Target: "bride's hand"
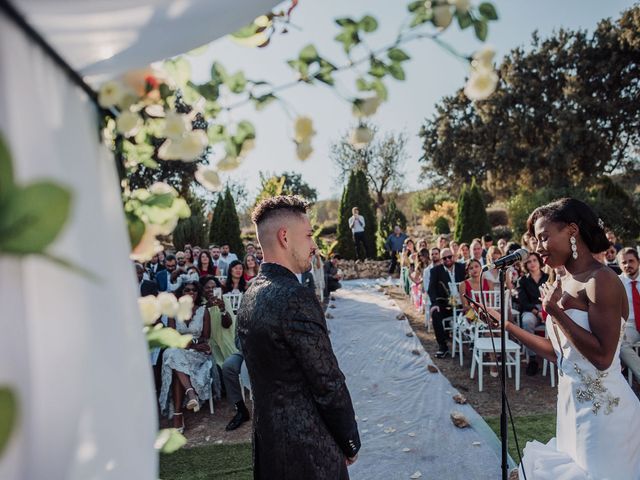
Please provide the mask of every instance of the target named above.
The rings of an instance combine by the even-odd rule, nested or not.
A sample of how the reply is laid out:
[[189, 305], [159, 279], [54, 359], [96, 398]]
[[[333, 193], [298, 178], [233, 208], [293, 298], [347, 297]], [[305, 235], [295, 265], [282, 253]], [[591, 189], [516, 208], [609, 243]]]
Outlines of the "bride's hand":
[[541, 301], [543, 310], [553, 316], [556, 311], [560, 308], [559, 303], [561, 299], [562, 290], [560, 280], [557, 280], [553, 285], [545, 283], [540, 287]]

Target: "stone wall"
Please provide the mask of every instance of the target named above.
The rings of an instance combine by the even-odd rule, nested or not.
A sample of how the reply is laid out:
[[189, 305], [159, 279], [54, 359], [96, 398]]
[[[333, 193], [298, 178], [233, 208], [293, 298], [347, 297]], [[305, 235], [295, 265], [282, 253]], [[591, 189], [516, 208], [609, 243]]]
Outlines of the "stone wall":
[[390, 264], [390, 260], [384, 260], [380, 261], [374, 260], [339, 260], [337, 266], [342, 271], [344, 280], [348, 280], [362, 278], [376, 278], [387, 277]]

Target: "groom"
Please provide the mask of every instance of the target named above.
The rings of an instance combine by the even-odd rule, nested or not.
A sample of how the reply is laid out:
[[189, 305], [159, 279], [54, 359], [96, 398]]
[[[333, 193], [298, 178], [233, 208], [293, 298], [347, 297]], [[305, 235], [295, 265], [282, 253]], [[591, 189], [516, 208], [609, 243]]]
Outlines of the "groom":
[[304, 287], [300, 282], [301, 274], [311, 269], [311, 258], [317, 248], [312, 237], [313, 232], [307, 213], [308, 203], [295, 196], [277, 196], [263, 201], [255, 208], [252, 217], [265, 256], [260, 271], [245, 294], [238, 315], [238, 333], [250, 377], [254, 399], [253, 458], [255, 479], [300, 480], [348, 480], [347, 466], [356, 461], [360, 441], [350, 395], [332, 349], [322, 308], [313, 290]]

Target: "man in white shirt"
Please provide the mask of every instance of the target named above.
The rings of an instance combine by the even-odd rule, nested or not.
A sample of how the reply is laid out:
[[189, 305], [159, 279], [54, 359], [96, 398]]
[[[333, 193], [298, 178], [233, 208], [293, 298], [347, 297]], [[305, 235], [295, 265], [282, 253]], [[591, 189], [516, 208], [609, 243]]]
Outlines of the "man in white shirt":
[[365, 230], [365, 221], [364, 217], [360, 215], [358, 207], [353, 207], [352, 211], [352, 215], [348, 220], [349, 228], [351, 229], [357, 258], [361, 258], [360, 251], [360, 243], [362, 246], [363, 259], [369, 256], [366, 246], [364, 234]]
[[237, 255], [235, 253], [231, 253], [230, 251], [230, 247], [228, 243], [226, 243], [221, 245], [221, 250], [220, 259], [227, 265], [228, 265], [233, 261], [238, 259]]
[[631, 346], [640, 342], [640, 288], [639, 267], [640, 265], [638, 253], [634, 248], [624, 248], [618, 253], [619, 264], [623, 272], [619, 277], [624, 285], [626, 291], [629, 304], [629, 316], [626, 323], [623, 342], [621, 346], [620, 355], [621, 360], [633, 373], [638, 381], [640, 381], [640, 357]]
[[221, 276], [226, 276], [228, 264], [223, 260], [221, 258], [221, 248], [217, 245], [209, 245], [209, 251], [212, 261], [213, 266], [216, 268], [216, 275]]

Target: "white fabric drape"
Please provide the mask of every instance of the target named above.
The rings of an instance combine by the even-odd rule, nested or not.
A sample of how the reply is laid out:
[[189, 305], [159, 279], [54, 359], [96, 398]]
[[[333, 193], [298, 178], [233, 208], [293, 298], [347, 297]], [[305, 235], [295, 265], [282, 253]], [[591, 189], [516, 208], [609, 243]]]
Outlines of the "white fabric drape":
[[[128, 258], [129, 247], [114, 160], [99, 142], [97, 115], [91, 102], [30, 39], [0, 12], [0, 128], [12, 151], [17, 180], [22, 184], [46, 177], [72, 188], [74, 208], [68, 225], [49, 251], [93, 272], [97, 281], [34, 256], [23, 259], [0, 257], [0, 385], [10, 384], [18, 393], [21, 413], [18, 428], [0, 462], [1, 480], [80, 480], [119, 479], [154, 480], [158, 478], [157, 455], [153, 447], [157, 427], [156, 408], [149, 361], [136, 304], [137, 291], [133, 267]], [[273, 1], [253, 0], [233, 9], [234, 1], [40, 1], [22, 0], [17, 6], [72, 65], [85, 73], [110, 76], [198, 46], [223, 35], [272, 7]], [[107, 59], [101, 49], [111, 52]]]

